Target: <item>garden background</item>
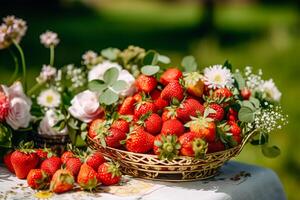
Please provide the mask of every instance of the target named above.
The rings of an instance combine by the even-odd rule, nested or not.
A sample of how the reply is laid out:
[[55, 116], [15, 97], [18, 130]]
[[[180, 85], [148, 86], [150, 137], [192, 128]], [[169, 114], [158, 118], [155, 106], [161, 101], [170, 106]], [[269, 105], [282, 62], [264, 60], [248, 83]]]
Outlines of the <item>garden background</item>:
[[[289, 199], [298, 199], [300, 182], [300, 121], [300, 108], [299, 104], [300, 92], [300, 11], [300, 4], [295, 0], [282, 1], [278, 0], [228, 0], [224, 1], [202, 0], [73, 0], [45, 0], [41, 1], [27, 0], [1, 0], [0, 17], [13, 14], [27, 21], [29, 28], [26, 36], [21, 44], [24, 48], [29, 70], [29, 85], [34, 84], [34, 79], [39, 73], [41, 66], [48, 61], [48, 52], [39, 42], [39, 35], [46, 30], [58, 32], [61, 42], [56, 50], [56, 66], [60, 67], [66, 64], [73, 63], [80, 65], [82, 54], [87, 50], [99, 51], [104, 48], [109, 47], [125, 48], [132, 44], [148, 49], [155, 49], [172, 58], [174, 65], [178, 65], [184, 55], [192, 54], [196, 57], [200, 67], [208, 66], [214, 64], [221, 64], [228, 58], [235, 68], [242, 68], [247, 65], [263, 69], [265, 78], [273, 78], [283, 94], [282, 101], [283, 108], [289, 116], [289, 124], [281, 131], [273, 132], [271, 142], [281, 147], [282, 153], [278, 158], [272, 159], [263, 157], [259, 148], [248, 145], [236, 160], [271, 168], [279, 175]], [[0, 82], [6, 84], [14, 70], [14, 65], [8, 51], [0, 51]]]

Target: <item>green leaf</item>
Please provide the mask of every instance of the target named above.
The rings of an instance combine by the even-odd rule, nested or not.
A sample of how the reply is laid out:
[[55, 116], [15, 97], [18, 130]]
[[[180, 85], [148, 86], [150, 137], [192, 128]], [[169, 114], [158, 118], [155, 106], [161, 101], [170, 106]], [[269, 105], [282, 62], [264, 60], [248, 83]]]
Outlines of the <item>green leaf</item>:
[[107, 88], [107, 84], [104, 84], [106, 83], [102, 80], [93, 80], [89, 82], [88, 85], [89, 90], [96, 92], [101, 92], [105, 89]]
[[116, 60], [119, 52], [119, 49], [115, 48], [110, 48], [112, 47], [105, 49], [104, 48], [101, 52], [101, 55], [106, 58], [109, 58], [107, 59], [114, 61], [112, 60]]
[[116, 81], [115, 84], [114, 82], [112, 86], [113, 90], [117, 91], [118, 92], [124, 90], [128, 87], [128, 85], [125, 81], [121, 80]]
[[197, 70], [198, 65], [195, 58], [192, 56], [187, 56], [183, 58], [181, 64], [185, 70], [185, 72], [193, 72]]
[[245, 80], [241, 74], [241, 73], [238, 72], [234, 74], [234, 78], [236, 81], [238, 85], [238, 89], [240, 90], [246, 87], [246, 85]]
[[143, 60], [143, 64], [146, 65], [153, 65], [157, 64], [158, 60], [158, 55], [159, 55], [156, 51], [152, 50], [149, 50], [146, 54]]
[[242, 105], [243, 107], [247, 107], [251, 109], [253, 111], [255, 111], [256, 110], [254, 106], [250, 101], [246, 100], [244, 101], [242, 101]]
[[263, 146], [262, 147], [262, 152], [265, 156], [270, 158], [274, 158], [280, 155], [281, 151], [280, 150], [277, 146], [269, 146], [265, 145]]
[[12, 132], [10, 128], [0, 123], [0, 147], [3, 147], [8, 148], [12, 147]]
[[147, 66], [143, 66], [141, 69], [141, 71], [144, 75], [151, 76], [157, 73], [160, 69], [160, 67], [155, 65], [145, 65]]
[[100, 95], [99, 99], [100, 103], [107, 105], [110, 105], [118, 101], [118, 95], [110, 89], [108, 89], [101, 95]]
[[252, 145], [263, 145], [267, 143], [268, 143], [269, 137], [269, 135], [264, 133], [261, 133], [257, 139], [253, 139], [251, 142]]
[[111, 85], [116, 81], [117, 81], [119, 74], [119, 70], [117, 68], [113, 67], [109, 69], [105, 72], [103, 77], [104, 81], [107, 85]]
[[250, 97], [249, 101], [253, 104], [255, 108], [259, 108], [260, 106], [260, 102], [257, 98], [251, 97]]
[[169, 57], [162, 55], [159, 54], [158, 57], [158, 62], [164, 63], [165, 64], [169, 64], [171, 61]]
[[84, 140], [85, 140], [87, 135], [87, 131], [82, 131], [80, 135], [83, 141]]
[[248, 107], [241, 107], [240, 112], [239, 110], [238, 116], [239, 120], [243, 122], [247, 122], [250, 123], [254, 121], [254, 113], [252, 109]]
[[232, 66], [230, 62], [227, 60], [226, 60], [223, 65], [223, 66], [231, 71], [232, 70]]

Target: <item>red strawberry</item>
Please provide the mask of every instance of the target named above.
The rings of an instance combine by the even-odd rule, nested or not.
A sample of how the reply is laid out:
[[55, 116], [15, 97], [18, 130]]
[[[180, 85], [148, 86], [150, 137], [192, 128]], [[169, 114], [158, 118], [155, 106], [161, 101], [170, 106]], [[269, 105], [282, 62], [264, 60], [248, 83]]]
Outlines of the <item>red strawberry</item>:
[[120, 182], [121, 178], [121, 173], [119, 169], [119, 164], [115, 164], [111, 162], [109, 163], [106, 162], [106, 163], [101, 164], [98, 169], [98, 178], [101, 182], [102, 184], [107, 186], [116, 184]]
[[209, 143], [208, 146], [208, 151], [206, 152], [211, 153], [225, 150], [225, 146], [219, 139], [217, 142]]
[[88, 156], [86, 160], [86, 164], [87, 164], [91, 167], [96, 171], [97, 171], [99, 166], [106, 161], [105, 160], [105, 159], [103, 155], [101, 154], [103, 153], [98, 152], [94, 152], [92, 153]]
[[73, 189], [74, 183], [74, 178], [72, 174], [69, 170], [65, 169], [60, 169], [56, 171], [52, 178], [50, 185], [50, 190], [53, 192], [58, 193], [62, 193], [67, 192]]
[[173, 112], [167, 109], [165, 109], [162, 114], [162, 121], [164, 122], [171, 119], [178, 119], [176, 117], [176, 113]]
[[41, 170], [42, 169], [46, 172], [51, 176], [53, 176], [56, 171], [61, 168], [62, 163], [60, 158], [55, 156], [54, 156], [50, 158], [48, 158], [42, 162], [41, 166]]
[[241, 91], [241, 95], [244, 100], [249, 100], [252, 94], [250, 89], [246, 88], [243, 88]]
[[238, 117], [238, 112], [232, 108], [229, 108], [227, 116], [228, 121], [237, 121]]
[[160, 82], [164, 85], [166, 85], [170, 83], [170, 82], [174, 80], [178, 80], [182, 77], [182, 73], [179, 69], [175, 68], [170, 68], [168, 69], [162, 74], [160, 78]]
[[73, 157], [74, 158], [69, 158], [65, 164], [66, 169], [70, 171], [74, 177], [77, 177], [78, 174], [81, 166], [82, 164], [81, 160], [79, 158]]
[[233, 96], [232, 92], [227, 88], [220, 88], [216, 90], [215, 90], [213, 94], [214, 97], [221, 98], [229, 98]]
[[157, 110], [157, 112], [160, 112], [161, 113], [165, 107], [167, 107], [169, 105], [168, 101], [165, 100], [159, 97], [160, 98], [158, 98], [155, 100], [154, 101], [155, 106]]
[[149, 112], [155, 113], [156, 112], [156, 108], [154, 103], [150, 102], [142, 101], [144, 102], [141, 102], [135, 106], [134, 115], [138, 118], [139, 118], [143, 115], [147, 114]]
[[29, 173], [28, 172], [27, 180], [28, 186], [32, 188], [33, 189], [41, 190], [44, 189], [48, 189], [48, 188], [50, 184], [50, 178], [46, 172], [41, 169], [31, 169]]
[[202, 105], [196, 100], [192, 98], [188, 98], [180, 104], [179, 108], [177, 108], [176, 112], [177, 118], [181, 120], [184, 123], [191, 120], [190, 116], [196, 116], [199, 114], [203, 115], [204, 111], [204, 106]]
[[4, 155], [3, 160], [4, 163], [6, 167], [11, 173], [15, 174], [15, 172], [11, 162], [11, 156], [13, 152], [12, 151]]
[[[106, 132], [106, 134], [108, 133], [108, 135], [105, 136], [105, 142], [107, 146], [115, 148], [119, 148], [121, 145], [121, 143], [120, 142], [125, 139], [126, 139], [126, 133], [122, 131], [119, 129], [114, 128], [110, 128], [108, 132]], [[100, 139], [101, 141], [101, 138]]]
[[91, 167], [85, 163], [81, 166], [77, 179], [77, 183], [85, 190], [90, 190], [90, 191], [96, 188], [98, 184], [97, 176], [97, 172]]
[[155, 154], [159, 156], [160, 159], [164, 159], [171, 160], [177, 156], [178, 156], [181, 146], [176, 135], [166, 135], [160, 134], [155, 137], [153, 149]]
[[156, 100], [160, 97], [161, 93], [161, 91], [157, 89], [156, 89], [154, 90], [150, 93], [150, 95], [152, 100]]
[[74, 153], [71, 151], [67, 151], [63, 153], [61, 157], [61, 159], [62, 163], [66, 163], [68, 160], [69, 159], [75, 157]]
[[149, 113], [147, 114], [142, 116], [138, 122], [136, 122], [140, 125], [144, 126], [146, 131], [150, 133], [151, 134], [156, 135], [161, 131], [162, 125], [162, 120], [160, 116], [158, 114], [154, 113]]
[[186, 124], [190, 129], [190, 131], [195, 133], [204, 138], [208, 142], [214, 142], [216, 138], [216, 126], [212, 119], [199, 116], [198, 118], [192, 117], [192, 121], [191, 121]]
[[148, 93], [152, 91], [156, 88], [157, 84], [157, 80], [152, 76], [148, 76], [141, 74], [143, 75], [138, 76], [136, 80], [136, 83], [135, 83], [138, 90], [141, 91]]
[[194, 157], [196, 158], [200, 158], [204, 156], [207, 150], [207, 144], [205, 140], [199, 135], [193, 132], [188, 132], [179, 137], [179, 141], [181, 145], [181, 147], [180, 154], [186, 156]]
[[180, 83], [176, 80], [175, 81], [171, 81], [162, 91], [161, 94], [161, 98], [169, 102], [171, 102], [174, 98], [178, 100], [179, 101], [183, 100], [184, 96], [184, 90]]
[[30, 170], [35, 168], [38, 165], [39, 159], [38, 157], [32, 148], [33, 147], [33, 143], [30, 142], [25, 144], [21, 143], [20, 146], [21, 146], [20, 149], [14, 151], [11, 156], [11, 163], [15, 171], [16, 175], [19, 179], [25, 179], [27, 176]]
[[135, 128], [129, 135], [126, 141], [126, 149], [131, 152], [140, 153], [145, 153], [151, 150], [153, 146], [154, 140], [154, 136], [147, 132], [142, 129], [144, 128]]
[[116, 120], [112, 123], [111, 128], [116, 128], [120, 130], [125, 133], [128, 133], [129, 131], [129, 123], [126, 121], [122, 119], [117, 119], [119, 120]]
[[44, 147], [46, 148], [40, 149], [36, 149], [35, 151], [37, 155], [39, 158], [40, 163], [46, 159], [51, 157], [56, 155], [50, 150], [52, 149], [48, 148]]
[[99, 135], [99, 133], [104, 132], [107, 130], [106, 123], [107, 122], [103, 119], [95, 119], [95, 121], [94, 119], [89, 127], [88, 132], [88, 136], [93, 139]]
[[126, 97], [123, 102], [119, 108], [118, 112], [120, 113], [118, 114], [125, 115], [129, 115], [133, 114], [134, 109], [134, 105], [136, 102], [136, 100], [132, 97]]
[[215, 112], [209, 114], [208, 117], [218, 121], [222, 121], [222, 120], [224, 117], [224, 111], [223, 106], [222, 108], [219, 104], [213, 103], [211, 104], [209, 104], [209, 108], [215, 111]]
[[137, 93], [135, 94], [134, 94], [133, 98], [135, 101], [136, 102], [140, 102], [144, 99], [143, 98], [141, 93]]
[[175, 119], [172, 119], [168, 120], [164, 122], [161, 130], [161, 134], [165, 135], [169, 134], [178, 136], [178, 137], [184, 133], [184, 127], [183, 125], [179, 120]]
[[232, 133], [233, 139], [238, 143], [236, 144], [240, 144], [242, 140], [241, 133], [241, 129], [238, 125], [238, 124], [232, 121], [228, 122], [228, 123], [230, 126], [230, 131], [228, 132]]

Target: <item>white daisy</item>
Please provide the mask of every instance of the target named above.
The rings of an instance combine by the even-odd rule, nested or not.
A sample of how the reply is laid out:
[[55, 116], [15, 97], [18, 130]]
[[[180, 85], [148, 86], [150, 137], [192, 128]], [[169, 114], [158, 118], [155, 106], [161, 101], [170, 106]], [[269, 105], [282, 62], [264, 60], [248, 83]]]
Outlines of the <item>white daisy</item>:
[[108, 61], [105, 61], [95, 66], [89, 71], [88, 75], [88, 79], [89, 81], [93, 80], [98, 79], [102, 80], [103, 78], [104, 73], [109, 69], [115, 67], [113, 68], [117, 68], [120, 72], [122, 69], [122, 68], [119, 64]]
[[265, 94], [268, 99], [272, 100], [277, 102], [280, 101], [281, 95], [282, 95], [281, 93], [276, 86], [273, 80], [271, 79], [267, 81], [263, 81], [265, 82], [260, 86], [260, 90]]
[[47, 89], [43, 91], [42, 91], [38, 97], [37, 99], [37, 103], [42, 106], [50, 108], [58, 107], [60, 105], [61, 101], [61, 97], [59, 93], [56, 90], [52, 89]]
[[211, 67], [209, 67], [204, 69], [204, 82], [208, 87], [213, 89], [220, 88], [225, 88], [223, 87], [231, 88], [234, 82], [233, 77], [229, 69], [226, 68], [221, 65], [215, 65]]

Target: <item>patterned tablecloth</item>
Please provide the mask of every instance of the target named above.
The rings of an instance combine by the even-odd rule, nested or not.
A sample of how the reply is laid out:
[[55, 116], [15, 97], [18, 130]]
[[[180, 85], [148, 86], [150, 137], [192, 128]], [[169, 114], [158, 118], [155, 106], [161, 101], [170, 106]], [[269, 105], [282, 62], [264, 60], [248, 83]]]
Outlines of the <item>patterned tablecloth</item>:
[[181, 183], [174, 183], [147, 181], [136, 179], [129, 177], [124, 177], [120, 185], [108, 187], [100, 187], [97, 192], [91, 193], [82, 191], [78, 188], [73, 192], [57, 195], [47, 192], [38, 192], [28, 188], [25, 180], [20, 180], [10, 173], [4, 167], [0, 167], [0, 199], [11, 199], [15, 200], [24, 199], [28, 200], [35, 199], [48, 199], [71, 200], [92, 200], [96, 199], [115, 200], [165, 200], [169, 199], [176, 200], [187, 200], [191, 199], [212, 200], [231, 199], [256, 200], [260, 199], [267, 200], [277, 200], [286, 199], [281, 183], [278, 177], [272, 170], [251, 165], [230, 161], [222, 167], [220, 174], [213, 178], [207, 180]]

